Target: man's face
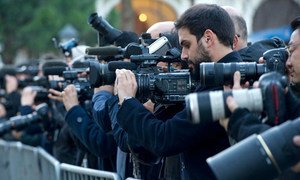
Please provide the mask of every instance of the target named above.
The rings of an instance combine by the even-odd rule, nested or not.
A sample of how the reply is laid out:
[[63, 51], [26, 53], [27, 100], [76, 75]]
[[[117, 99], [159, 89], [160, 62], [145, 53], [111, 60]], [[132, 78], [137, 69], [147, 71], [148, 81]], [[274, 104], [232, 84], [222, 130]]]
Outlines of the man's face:
[[179, 41], [182, 47], [181, 59], [188, 61], [188, 63], [194, 65], [198, 65], [202, 62], [211, 62], [211, 59], [208, 52], [204, 46], [202, 41], [202, 37], [198, 42], [196, 36], [191, 34], [189, 30], [186, 28], [182, 28], [178, 30]]
[[292, 33], [289, 44], [289, 49], [288, 49], [290, 53], [289, 57], [286, 63], [286, 67], [288, 71], [288, 74], [290, 83], [297, 84], [299, 84], [300, 82], [300, 29], [297, 29]]

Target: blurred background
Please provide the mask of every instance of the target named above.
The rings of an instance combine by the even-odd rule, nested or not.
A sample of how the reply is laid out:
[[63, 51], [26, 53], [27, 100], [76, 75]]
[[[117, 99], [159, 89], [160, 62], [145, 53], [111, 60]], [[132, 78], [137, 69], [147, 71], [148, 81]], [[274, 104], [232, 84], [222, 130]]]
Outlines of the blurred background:
[[210, 3], [233, 6], [241, 11], [247, 23], [249, 36], [249, 41], [254, 42], [263, 39], [278, 37], [288, 42], [291, 31], [289, 27], [290, 21], [295, 17], [300, 15], [300, 0], [199, 0], [83, 0], [70, 0], [66, 1], [60, 0], [32, 0], [28, 1], [20, 0], [0, 0], [0, 66], [4, 64], [20, 64], [29, 61], [35, 61], [48, 54], [62, 55], [55, 45], [53, 38], [58, 42], [64, 42], [74, 37], [81, 44], [92, 46], [97, 46], [97, 33], [87, 22], [89, 15], [94, 12], [106, 19], [112, 26], [119, 29], [133, 31], [139, 35], [144, 32], [153, 24], [160, 21], [174, 21], [188, 8], [194, 4], [199, 3]]

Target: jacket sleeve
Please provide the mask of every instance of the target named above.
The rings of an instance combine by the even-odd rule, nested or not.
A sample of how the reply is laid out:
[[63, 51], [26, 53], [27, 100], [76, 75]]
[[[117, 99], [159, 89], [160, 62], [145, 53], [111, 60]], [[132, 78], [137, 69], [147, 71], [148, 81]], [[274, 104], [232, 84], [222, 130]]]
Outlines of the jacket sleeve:
[[287, 116], [287, 120], [288, 119], [292, 120], [295, 119], [300, 116], [300, 102], [298, 98], [290, 91], [292, 90], [289, 90], [285, 96], [286, 100], [286, 105], [287, 113], [286, 111]]
[[116, 147], [117, 147], [112, 135], [108, 133], [106, 133], [95, 123], [79, 105], [72, 107], [68, 112], [65, 119], [74, 134], [92, 153], [97, 156], [102, 157], [104, 158], [116, 153]]
[[250, 112], [245, 108], [237, 108], [232, 114], [229, 120], [228, 129], [228, 133], [234, 140], [239, 141], [243, 140], [244, 139], [253, 134], [258, 134], [263, 132], [272, 127], [268, 125], [263, 123], [259, 120], [259, 117], [254, 114]]
[[93, 118], [97, 124], [101, 127], [104, 132], [110, 132], [111, 130], [111, 124], [106, 103], [108, 99], [109, 99], [113, 96], [110, 92], [106, 91], [102, 90], [104, 91], [100, 91], [94, 94], [93, 99], [92, 97], [93, 107], [92, 112]]
[[130, 139], [130, 138], [125, 130], [121, 127], [120, 126], [117, 121], [117, 114], [119, 110], [118, 99], [118, 97], [116, 96], [112, 96], [111, 98], [107, 100], [107, 106], [109, 113], [109, 115], [111, 122], [112, 133], [116, 142], [118, 146], [123, 152], [128, 152], [129, 154], [132, 150], [133, 151], [137, 153], [149, 153], [141, 146], [140, 146], [138, 142], [133, 139]]
[[137, 99], [133, 98], [125, 101], [122, 105], [117, 114], [117, 118], [118, 122], [123, 129], [127, 132], [129, 137], [138, 142], [142, 146], [157, 156], [165, 156], [174, 155], [182, 152], [188, 148], [192, 148], [194, 146], [199, 146], [210, 143], [214, 141], [225, 134], [225, 130], [216, 122], [209, 123], [203, 124], [193, 124], [187, 120], [187, 114], [185, 109], [177, 114], [172, 118], [165, 121], [159, 120], [150, 112], [149, 112]]

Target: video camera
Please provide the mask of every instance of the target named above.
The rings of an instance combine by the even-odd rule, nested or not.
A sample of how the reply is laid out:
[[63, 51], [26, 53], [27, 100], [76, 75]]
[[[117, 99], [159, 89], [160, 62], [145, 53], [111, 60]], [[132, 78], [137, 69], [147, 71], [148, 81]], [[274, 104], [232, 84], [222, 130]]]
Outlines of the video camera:
[[252, 82], [260, 78], [259, 77], [263, 74], [268, 72], [275, 71], [285, 75], [285, 63], [288, 57], [288, 52], [287, 54], [286, 48], [276, 48], [278, 49], [273, 49], [266, 51], [263, 55], [265, 62], [264, 64], [258, 64], [255, 62], [230, 63], [200, 63], [200, 85], [208, 87], [211, 86], [221, 86], [226, 85], [233, 84], [233, 74], [238, 70], [241, 74], [241, 82], [243, 83], [247, 81]]
[[[5, 75], [17, 76], [18, 75], [24, 75], [29, 76], [24, 79], [19, 80], [19, 82], [18, 83], [20, 88], [24, 87], [24, 85], [28, 82], [33, 82], [33, 77], [37, 76], [39, 70], [38, 69], [38, 65], [30, 64], [25, 64], [17, 66], [7, 65], [5, 66], [0, 69], [0, 88], [6, 89], [5, 88]], [[26, 82], [24, 81], [28, 81]]]
[[[49, 80], [50, 86], [50, 88], [60, 91], [63, 91], [68, 85], [73, 84], [75, 87], [78, 94], [78, 97], [79, 101], [82, 101], [91, 99], [93, 94], [93, 90], [91, 87], [91, 85], [88, 78], [86, 77], [79, 77], [79, 74], [87, 71], [82, 71], [82, 69], [72, 68], [65, 68], [62, 72], [62, 76], [60, 76], [64, 79], [58, 80]], [[60, 74], [61, 73], [57, 73], [56, 75]]]
[[91, 62], [90, 65], [89, 79], [92, 87], [98, 87], [102, 85], [113, 85], [116, 77], [115, 72], [116, 69], [127, 69], [131, 70], [135, 73], [138, 86], [137, 97], [140, 101], [145, 102], [150, 98], [153, 102], [158, 102], [163, 104], [167, 104], [179, 102], [183, 102], [185, 96], [193, 90], [194, 86], [191, 80], [190, 73], [184, 70], [176, 72], [171, 72], [163, 73], [159, 72], [156, 65], [158, 61], [173, 62], [179, 61], [179, 55], [174, 56], [170, 55], [166, 56], [151, 55], [147, 54], [148, 55], [131, 55], [131, 62], [113, 61], [106, 64], [102, 64], [95, 62]]
[[[48, 115], [48, 111], [49, 109], [47, 104], [45, 103], [41, 103], [43, 104], [38, 105], [36, 109], [33, 113], [26, 115], [22, 115], [24, 116], [19, 115], [14, 117], [12, 117], [8, 120], [0, 124], [0, 136], [2, 136], [6, 133], [12, 130], [21, 130], [26, 127], [34, 123], [36, 123], [43, 120], [44, 121], [45, 121], [49, 120]], [[47, 123], [49, 122], [44, 122]]]
[[277, 125], [285, 121], [286, 110], [285, 99], [285, 93], [284, 88], [287, 87], [288, 81], [286, 77], [276, 72], [271, 72], [265, 74], [260, 77], [259, 82], [259, 88], [250, 90], [246, 89], [227, 91], [215, 91], [195, 93], [190, 94], [186, 98], [186, 102], [188, 117], [189, 120], [194, 123], [208, 123], [213, 121], [217, 121], [220, 119], [229, 117], [231, 114], [227, 106], [226, 102], [227, 96], [233, 96], [239, 107], [243, 108], [247, 108], [251, 112], [265, 112], [268, 118], [265, 123], [272, 126]]

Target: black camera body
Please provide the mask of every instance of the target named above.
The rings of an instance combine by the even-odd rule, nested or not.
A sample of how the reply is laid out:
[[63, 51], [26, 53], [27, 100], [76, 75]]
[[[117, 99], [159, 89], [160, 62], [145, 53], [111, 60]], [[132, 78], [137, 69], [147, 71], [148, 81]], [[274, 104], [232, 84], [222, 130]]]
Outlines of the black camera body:
[[93, 90], [90, 83], [88, 78], [86, 77], [78, 77], [78, 73], [79, 71], [70, 69], [72, 70], [70, 70], [64, 71], [63, 74], [64, 81], [62, 82], [60, 86], [61, 87], [60, 91], [61, 90], [65, 89], [68, 85], [73, 84], [75, 87], [78, 95], [78, 99], [80, 102], [91, 99], [93, 95]]
[[48, 89], [42, 86], [31, 86], [29, 87], [33, 90], [32, 91], [36, 92], [36, 95], [34, 101], [35, 104], [39, 104], [44, 102], [48, 102], [49, 101], [48, 94], [49, 94]]
[[285, 63], [288, 57], [288, 52], [287, 54], [286, 48], [276, 48], [278, 49], [273, 49], [266, 51], [263, 55], [265, 62], [264, 64], [258, 64], [255, 62], [228, 63], [200, 63], [200, 85], [208, 87], [213, 86], [233, 85], [233, 76], [234, 72], [239, 71], [241, 75], [241, 82], [244, 83], [248, 81], [251, 83], [259, 79], [262, 74], [274, 71], [278, 72], [285, 75]]
[[55, 75], [59, 77], [58, 79], [48, 79], [49, 88], [51, 88], [59, 91], [63, 91], [68, 85], [73, 84], [75, 87], [78, 94], [79, 102], [91, 99], [93, 95], [93, 90], [91, 84], [91, 83], [88, 77], [80, 77], [79, 74], [82, 73], [87, 73], [89, 72], [88, 68], [80, 68], [62, 67], [57, 66], [59, 67], [52, 66], [54, 67], [49, 68], [49, 71], [47, 71], [47, 75]]
[[267, 116], [267, 120], [264, 122], [272, 126], [280, 124], [284, 122], [286, 113], [285, 94], [285, 87], [287, 87], [287, 78], [276, 72], [271, 72], [265, 74], [261, 76], [259, 80], [260, 88], [254, 89], [244, 89], [228, 91], [215, 91], [195, 93], [190, 94], [186, 98], [186, 104], [187, 108], [188, 118], [191, 122], [196, 123], [207, 123], [220, 120], [219, 119], [230, 117], [231, 113], [227, 107], [226, 100], [228, 96], [233, 96], [239, 107], [243, 108], [247, 108], [251, 112], [256, 112], [258, 113], [265, 112]]
[[143, 74], [137, 73], [136, 78], [138, 86], [137, 94], [136, 97], [142, 102], [146, 102], [150, 98], [152, 102], [164, 104], [172, 104], [177, 103], [184, 102], [186, 95], [192, 92], [193, 85], [191, 79], [190, 72], [174, 72], [172, 73], [157, 73], [159, 74], [151, 73], [147, 73]]

